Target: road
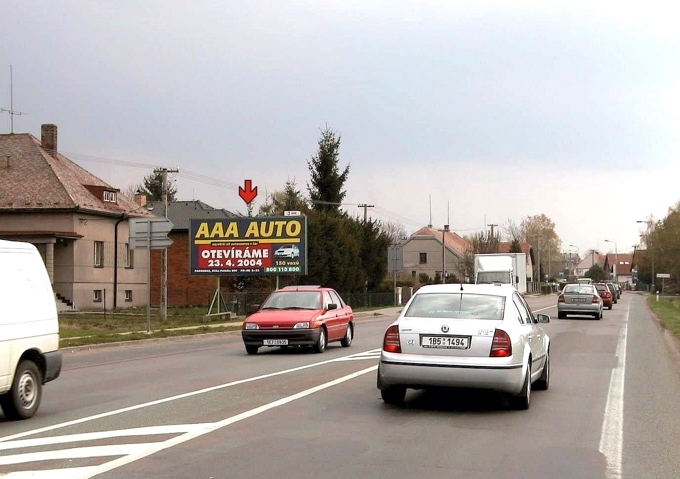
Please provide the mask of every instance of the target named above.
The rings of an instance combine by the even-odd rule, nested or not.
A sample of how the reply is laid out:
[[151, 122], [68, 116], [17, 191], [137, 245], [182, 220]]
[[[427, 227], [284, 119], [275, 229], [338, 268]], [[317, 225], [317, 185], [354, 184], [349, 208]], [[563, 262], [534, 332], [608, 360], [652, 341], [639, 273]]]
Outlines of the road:
[[550, 391], [535, 391], [529, 411], [512, 411], [496, 395], [458, 391], [409, 391], [404, 407], [385, 406], [374, 383], [382, 335], [392, 318], [380, 317], [359, 322], [351, 348], [330, 345], [324, 354], [271, 349], [254, 356], [246, 355], [239, 336], [223, 334], [65, 353], [63, 376], [45, 387], [42, 407], [32, 420], [0, 423], [0, 476], [11, 478], [216, 478], [407, 478], [440, 477], [482, 478], [669, 479], [680, 477], [680, 456], [673, 447], [680, 443], [680, 378], [677, 352], [648, 310], [640, 294], [627, 292], [602, 321], [585, 318], [556, 319], [555, 296], [528, 298], [532, 308], [554, 318], [545, 328], [552, 338], [552, 374]]

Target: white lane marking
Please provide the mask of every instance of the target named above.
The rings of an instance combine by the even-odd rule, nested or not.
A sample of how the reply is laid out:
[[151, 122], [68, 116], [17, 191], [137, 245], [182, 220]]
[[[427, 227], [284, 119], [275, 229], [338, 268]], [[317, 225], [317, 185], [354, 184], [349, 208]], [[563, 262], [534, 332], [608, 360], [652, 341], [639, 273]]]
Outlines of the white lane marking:
[[109, 462], [95, 467], [93, 471], [86, 474], [72, 477], [71, 479], [88, 479], [96, 475], [104, 473], [131, 463], [163, 450], [191, 440], [243, 420], [260, 414], [323, 390], [350, 380], [376, 370], [379, 366], [375, 365], [370, 367], [286, 397], [212, 424], [202, 430], [189, 433], [179, 436], [161, 443], [157, 443], [150, 447], [136, 453]]
[[0, 457], [0, 466], [2, 466], [32, 462], [54, 460], [76, 459], [107, 456], [123, 456], [128, 455], [142, 451], [151, 451], [156, 449], [162, 442], [154, 443], [132, 444], [127, 444], [83, 447], [19, 454]]
[[1, 476], [5, 479], [73, 479], [79, 477], [91, 477], [92, 471], [96, 468], [93, 466], [64, 469], [56, 469], [36, 471], [21, 471], [11, 472]]
[[8, 441], [38, 434], [107, 417], [161, 404], [168, 402], [186, 398], [234, 386], [295, 372], [343, 360], [345, 357], [331, 359], [298, 367], [235, 381], [211, 387], [185, 393], [111, 411], [69, 421], [4, 437], [0, 437], [0, 450], [2, 450], [2, 442]]
[[627, 327], [630, 309], [630, 303], [625, 313], [623, 326], [620, 333], [617, 345], [616, 354], [618, 361], [616, 366], [612, 371], [604, 413], [599, 450], [607, 459], [606, 479], [621, 479], [622, 469], [623, 435], [624, 409], [624, 388], [626, 361], [627, 333]]
[[379, 359], [381, 354], [381, 349], [380, 348], [369, 351], [363, 352], [364, 353], [359, 353], [338, 359], [338, 361], [352, 361], [356, 360], [375, 359]]
[[551, 306], [531, 311], [534, 312], [534, 313], [546, 310], [551, 309], [556, 307], [556, 305], [552, 305], [554, 306]]
[[74, 442], [82, 442], [113, 438], [152, 435], [161, 435], [185, 433], [204, 428], [211, 423], [200, 424], [187, 424], [156, 426], [88, 433], [83, 433], [59, 436], [55, 436], [33, 439], [17, 440], [0, 444], [0, 451], [15, 449], [63, 444]]

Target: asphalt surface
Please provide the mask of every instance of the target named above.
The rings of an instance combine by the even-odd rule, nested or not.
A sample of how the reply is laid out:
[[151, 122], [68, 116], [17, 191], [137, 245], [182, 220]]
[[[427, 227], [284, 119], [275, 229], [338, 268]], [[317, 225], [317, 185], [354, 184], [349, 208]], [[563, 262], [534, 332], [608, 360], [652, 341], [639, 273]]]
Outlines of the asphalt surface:
[[384, 331], [394, 316], [371, 316], [358, 321], [355, 341], [349, 349], [333, 343], [323, 354], [292, 350], [270, 349], [248, 357], [238, 335], [225, 333], [204, 337], [67, 352], [61, 378], [45, 386], [42, 407], [31, 421], [0, 423], [0, 474], [12, 478], [263, 478], [267, 477], [324, 478], [446, 477], [481, 478], [637, 478], [673, 479], [680, 476], [680, 458], [673, 447], [680, 442], [680, 366], [675, 345], [648, 310], [641, 295], [627, 292], [601, 322], [587, 317], [556, 320], [555, 296], [528, 298], [532, 308], [554, 318], [545, 327], [552, 340], [552, 374], [550, 391], [534, 391], [529, 411], [511, 411], [499, 395], [464, 391], [409, 391], [404, 407], [385, 406], [375, 385], [378, 352]]

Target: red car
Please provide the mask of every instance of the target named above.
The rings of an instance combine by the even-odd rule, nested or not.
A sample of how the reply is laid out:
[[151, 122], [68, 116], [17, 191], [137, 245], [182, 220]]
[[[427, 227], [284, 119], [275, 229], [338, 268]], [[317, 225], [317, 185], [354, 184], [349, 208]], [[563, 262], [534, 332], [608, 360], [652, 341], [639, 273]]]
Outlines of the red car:
[[328, 343], [338, 341], [345, 347], [350, 347], [354, 334], [354, 317], [352, 308], [346, 304], [335, 290], [327, 287], [302, 285], [285, 287], [272, 292], [261, 306], [258, 311], [247, 317], [242, 326], [242, 336], [247, 354], [256, 354], [260, 347], [311, 346], [316, 352], [321, 353], [325, 350]]
[[603, 306], [608, 308], [610, 310], [612, 309], [614, 300], [611, 292], [607, 284], [603, 283], [595, 283], [594, 285], [603, 301]]

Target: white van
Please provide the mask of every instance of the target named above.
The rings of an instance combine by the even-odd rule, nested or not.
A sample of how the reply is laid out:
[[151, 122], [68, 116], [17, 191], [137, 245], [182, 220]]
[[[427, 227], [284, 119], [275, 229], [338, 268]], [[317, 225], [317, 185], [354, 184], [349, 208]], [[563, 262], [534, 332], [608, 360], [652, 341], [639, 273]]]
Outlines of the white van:
[[0, 240], [0, 403], [6, 419], [25, 419], [34, 415], [40, 404], [43, 384], [57, 378], [61, 372], [62, 356], [59, 350], [59, 331], [57, 309], [51, 283], [43, 261], [36, 247], [29, 243]]

